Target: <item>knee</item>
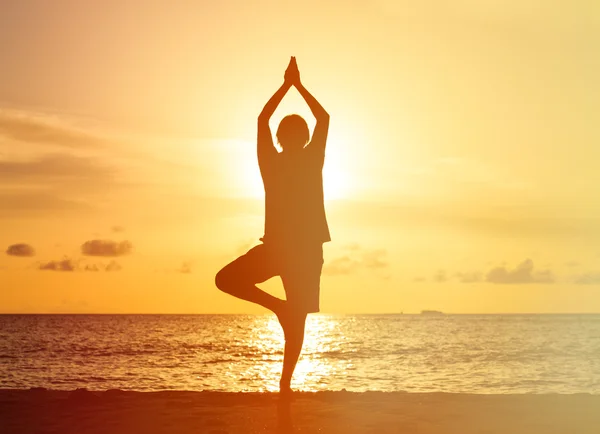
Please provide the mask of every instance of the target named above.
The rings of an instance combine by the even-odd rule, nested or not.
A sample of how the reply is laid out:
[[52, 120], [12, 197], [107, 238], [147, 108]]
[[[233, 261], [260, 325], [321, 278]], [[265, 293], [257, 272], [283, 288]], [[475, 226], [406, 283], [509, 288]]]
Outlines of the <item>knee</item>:
[[227, 290], [230, 286], [230, 277], [229, 279], [228, 274], [225, 269], [226, 268], [223, 268], [216, 274], [215, 279], [215, 284], [218, 289], [225, 292], [229, 292]]
[[237, 279], [233, 271], [230, 267], [225, 267], [216, 274], [215, 279], [215, 284], [218, 289], [224, 292], [231, 294], [238, 285]]

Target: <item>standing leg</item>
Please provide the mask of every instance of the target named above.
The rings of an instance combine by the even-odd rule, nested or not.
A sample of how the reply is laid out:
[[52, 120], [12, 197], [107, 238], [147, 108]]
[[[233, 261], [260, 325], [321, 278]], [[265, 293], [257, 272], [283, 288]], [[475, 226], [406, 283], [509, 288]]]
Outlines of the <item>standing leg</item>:
[[294, 246], [294, 250], [287, 251], [283, 263], [281, 277], [283, 282], [287, 300], [281, 312], [276, 314], [284, 331], [285, 341], [284, 357], [280, 388], [282, 393], [291, 392], [291, 379], [302, 349], [304, 339], [306, 318], [308, 313], [319, 312], [320, 277], [323, 261], [322, 243], [313, 245], [301, 246]]
[[285, 314], [278, 316], [284, 332], [285, 341], [284, 356], [282, 372], [280, 383], [280, 390], [283, 394], [291, 392], [291, 379], [302, 349], [305, 331], [305, 324], [307, 313], [287, 312]]

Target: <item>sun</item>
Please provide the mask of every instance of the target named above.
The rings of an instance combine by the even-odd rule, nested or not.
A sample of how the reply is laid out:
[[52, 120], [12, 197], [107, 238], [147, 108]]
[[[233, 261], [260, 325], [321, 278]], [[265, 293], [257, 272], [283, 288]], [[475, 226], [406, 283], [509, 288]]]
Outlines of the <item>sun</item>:
[[325, 163], [323, 169], [323, 182], [324, 196], [325, 200], [335, 200], [348, 198], [351, 193], [352, 187], [351, 179], [344, 163], [344, 155], [336, 139], [329, 137], [327, 144]]

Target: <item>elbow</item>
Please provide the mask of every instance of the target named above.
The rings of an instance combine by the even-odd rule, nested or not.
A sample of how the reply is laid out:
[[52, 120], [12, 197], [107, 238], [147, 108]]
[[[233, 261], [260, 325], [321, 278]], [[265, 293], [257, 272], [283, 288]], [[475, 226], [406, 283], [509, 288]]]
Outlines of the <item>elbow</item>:
[[263, 123], [268, 123], [270, 119], [270, 115], [267, 114], [263, 112], [261, 112], [258, 117], [258, 122], [259, 124]]

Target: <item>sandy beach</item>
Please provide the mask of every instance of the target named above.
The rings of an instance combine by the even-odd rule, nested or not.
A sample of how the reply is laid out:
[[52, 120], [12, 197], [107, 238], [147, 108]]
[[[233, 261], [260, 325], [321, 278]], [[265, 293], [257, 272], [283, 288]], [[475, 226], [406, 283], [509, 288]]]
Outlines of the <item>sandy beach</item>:
[[298, 393], [292, 404], [282, 404], [276, 394], [168, 391], [162, 392], [137, 392], [114, 390], [95, 392], [80, 389], [75, 391], [55, 391], [43, 389], [25, 390], [0, 390], [0, 410], [1, 432], [6, 434], [21, 433], [207, 433], [211, 434], [244, 433], [442, 433], [450, 434], [537, 433], [598, 433], [600, 426], [600, 396], [583, 394], [569, 395], [480, 395], [431, 393], [427, 394], [370, 392], [364, 393], [336, 392]]

